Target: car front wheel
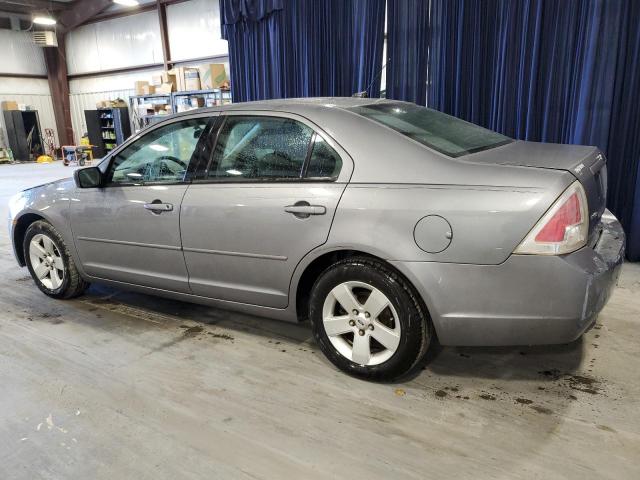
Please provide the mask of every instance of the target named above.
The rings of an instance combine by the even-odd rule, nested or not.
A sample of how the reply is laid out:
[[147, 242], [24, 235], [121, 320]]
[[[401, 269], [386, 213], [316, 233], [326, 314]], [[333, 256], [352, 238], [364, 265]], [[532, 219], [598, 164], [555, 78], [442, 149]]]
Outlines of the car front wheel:
[[29, 226], [25, 235], [23, 247], [25, 260], [30, 273], [39, 289], [45, 294], [54, 298], [65, 299], [76, 297], [85, 291], [89, 284], [82, 279], [64, 241], [58, 232], [47, 221], [36, 221]]
[[423, 357], [428, 347], [431, 336], [428, 315], [412, 288], [407, 281], [383, 263], [374, 259], [357, 257], [343, 260], [326, 269], [317, 280], [311, 293], [310, 312], [314, 335], [324, 353], [333, 364], [350, 374], [369, 379], [388, 380], [398, 377], [412, 369]]

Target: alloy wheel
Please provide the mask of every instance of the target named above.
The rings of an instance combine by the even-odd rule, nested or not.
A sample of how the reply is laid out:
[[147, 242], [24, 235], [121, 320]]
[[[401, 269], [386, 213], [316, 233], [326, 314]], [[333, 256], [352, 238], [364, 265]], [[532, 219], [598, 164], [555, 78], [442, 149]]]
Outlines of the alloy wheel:
[[63, 283], [65, 272], [64, 263], [59, 249], [50, 237], [43, 234], [36, 234], [31, 240], [29, 244], [29, 253], [32, 269], [37, 280], [48, 289], [55, 290], [59, 288]]
[[366, 283], [355, 281], [348, 281], [338, 285], [331, 290], [324, 301], [323, 310], [323, 324], [325, 332], [332, 344], [340, 354], [357, 364], [367, 366], [377, 365], [383, 363], [391, 358], [397, 350], [400, 342], [401, 327], [398, 315], [392, 303], [382, 291]]

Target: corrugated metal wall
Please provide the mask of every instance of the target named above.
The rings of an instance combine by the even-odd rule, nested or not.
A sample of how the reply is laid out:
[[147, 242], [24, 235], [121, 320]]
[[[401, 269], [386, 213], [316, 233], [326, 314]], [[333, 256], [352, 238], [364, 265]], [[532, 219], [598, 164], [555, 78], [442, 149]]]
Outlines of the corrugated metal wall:
[[[157, 13], [152, 11], [85, 25], [66, 35], [67, 67], [70, 75], [151, 64], [162, 63], [162, 51]], [[172, 59], [177, 61], [203, 57], [219, 57], [216, 61], [228, 64], [228, 53], [227, 42], [221, 39], [219, 12], [219, 2], [215, 0], [192, 0], [167, 6], [167, 25]], [[133, 93], [133, 85], [136, 80], [149, 80], [161, 70], [151, 70], [121, 75], [107, 75], [84, 78], [70, 81], [70, 96], [72, 125], [76, 143], [86, 130], [84, 110], [95, 109], [97, 101], [121, 98], [127, 102]], [[42, 50], [31, 42], [30, 33], [0, 29], [0, 45], [9, 47], [7, 52], [3, 51], [0, 72], [9, 73], [47, 75]], [[47, 81], [35, 79], [13, 79], [1, 78], [0, 83], [0, 100], [11, 100], [32, 105], [39, 111], [42, 128], [55, 128], [55, 120]]]
[[[57, 134], [53, 106], [50, 94], [47, 80], [18, 78], [0, 78], [0, 101], [14, 101], [20, 104], [24, 104], [29, 105], [32, 109], [37, 110], [43, 135], [46, 128], [50, 128], [54, 130], [57, 139]], [[6, 130], [3, 115], [0, 115], [0, 125], [6, 141]]]
[[[32, 41], [30, 32], [15, 31], [0, 29], [0, 47], [2, 51], [0, 65], [0, 73], [14, 74], [18, 77], [0, 77], [0, 101], [14, 101], [20, 104], [26, 104], [38, 111], [41, 129], [50, 128], [56, 130], [52, 101], [47, 80], [43, 79], [22, 78], [18, 76], [23, 74], [32, 75], [46, 75], [46, 69], [42, 48], [35, 45]], [[0, 115], [0, 127], [6, 139], [6, 132], [3, 115]]]
[[46, 75], [46, 68], [42, 48], [35, 45], [32, 40], [30, 32], [0, 29], [0, 45], [2, 50], [0, 66], [0, 73], [42, 75]]
[[[86, 25], [69, 33], [66, 38], [68, 71], [70, 75], [157, 63], [162, 63], [162, 53], [157, 13], [153, 11]], [[219, 2], [215, 0], [192, 0], [167, 6], [167, 25], [172, 59], [177, 61], [210, 56], [218, 57], [219, 62], [228, 64], [228, 50], [226, 40], [221, 39], [219, 12]], [[127, 74], [98, 76], [70, 81], [72, 125], [76, 142], [86, 130], [84, 110], [95, 109], [97, 101], [121, 98], [127, 102], [133, 93], [133, 83], [138, 80], [148, 80], [162, 70], [151, 70]]]
[[122, 99], [128, 104], [130, 96], [134, 94], [133, 84], [137, 80], [145, 80], [150, 81], [152, 75], [161, 73], [161, 70], [149, 70], [147, 71], [118, 75], [94, 77], [72, 80], [70, 82], [70, 97], [72, 124], [74, 132], [74, 137], [78, 143], [80, 138], [86, 131], [86, 125], [84, 111], [95, 109], [97, 101]]

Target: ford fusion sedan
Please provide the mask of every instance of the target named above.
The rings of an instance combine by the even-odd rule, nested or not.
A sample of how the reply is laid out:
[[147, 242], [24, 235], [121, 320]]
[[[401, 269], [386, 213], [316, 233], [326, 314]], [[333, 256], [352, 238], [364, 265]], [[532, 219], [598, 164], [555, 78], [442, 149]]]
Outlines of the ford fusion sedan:
[[571, 342], [592, 326], [616, 283], [626, 244], [620, 224], [606, 208], [606, 161], [598, 148], [517, 141], [436, 111], [398, 101], [344, 98], [280, 100], [238, 104], [175, 115], [147, 128], [110, 153], [98, 166], [77, 170], [74, 177], [23, 191], [10, 200], [10, 232], [18, 263], [28, 268], [38, 288], [50, 297], [65, 299], [81, 295], [92, 282], [294, 322], [310, 319], [315, 338], [330, 361], [345, 372], [372, 379], [397, 378], [419, 362], [436, 336], [442, 345], [527, 345]]

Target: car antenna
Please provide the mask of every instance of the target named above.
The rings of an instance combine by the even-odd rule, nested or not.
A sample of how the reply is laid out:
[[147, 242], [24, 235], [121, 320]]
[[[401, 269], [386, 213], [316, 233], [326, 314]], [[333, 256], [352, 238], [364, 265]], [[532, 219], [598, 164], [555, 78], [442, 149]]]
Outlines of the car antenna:
[[374, 83], [382, 73], [382, 72], [386, 67], [391, 60], [390, 58], [389, 58], [386, 63], [382, 66], [378, 73], [374, 76], [372, 80], [365, 90], [358, 92], [354, 93], [351, 97], [358, 98], [369, 98], [369, 96], [368, 92]]

